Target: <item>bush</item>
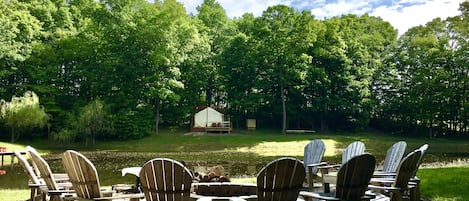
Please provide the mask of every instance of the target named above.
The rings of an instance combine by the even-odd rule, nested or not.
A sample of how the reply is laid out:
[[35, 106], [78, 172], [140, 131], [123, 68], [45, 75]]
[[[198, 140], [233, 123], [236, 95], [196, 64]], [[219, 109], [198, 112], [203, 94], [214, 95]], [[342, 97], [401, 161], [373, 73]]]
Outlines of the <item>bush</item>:
[[153, 117], [151, 108], [145, 107], [141, 107], [143, 108], [138, 108], [134, 110], [123, 110], [111, 118], [113, 130], [109, 136], [103, 136], [101, 137], [116, 139], [120, 140], [135, 139], [139, 139], [150, 134], [151, 133], [153, 122]]

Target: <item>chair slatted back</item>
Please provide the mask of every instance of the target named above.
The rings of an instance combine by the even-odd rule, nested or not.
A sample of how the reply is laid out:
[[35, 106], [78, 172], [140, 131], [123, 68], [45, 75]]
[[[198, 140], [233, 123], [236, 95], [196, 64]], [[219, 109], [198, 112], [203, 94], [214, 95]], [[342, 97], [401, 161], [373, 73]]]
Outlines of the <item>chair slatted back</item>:
[[352, 158], [343, 164], [339, 170], [337, 177], [336, 192], [336, 198], [339, 198], [341, 200], [359, 200], [364, 196], [371, 178], [373, 174], [375, 167], [376, 161], [374, 156], [370, 154], [366, 153], [365, 154], [359, 155]]
[[[310, 142], [304, 147], [304, 159], [303, 159], [305, 167], [306, 169], [308, 164], [316, 164], [321, 162], [325, 152], [325, 145], [323, 141], [318, 139]], [[318, 170], [317, 167], [313, 167], [312, 170], [312, 174], [317, 174]]]
[[261, 169], [257, 176], [257, 191], [258, 201], [271, 201], [269, 200], [293, 201], [297, 200], [299, 192], [301, 188], [306, 175], [304, 166], [302, 162], [296, 159], [287, 157], [285, 158], [280, 158], [271, 162]]
[[40, 180], [33, 169], [33, 168], [27, 160], [19, 151], [13, 150], [13, 152], [18, 159], [19, 162], [28, 176], [29, 180], [29, 183], [34, 185], [29, 185], [29, 187], [31, 191], [30, 196], [30, 200], [34, 200], [37, 195], [41, 194], [41, 193], [38, 188], [40, 187], [36, 185], [44, 185], [44, 184], [43, 180]]
[[21, 165], [28, 176], [29, 180], [30, 178], [31, 183], [36, 184], [40, 184], [42, 183], [37, 176], [32, 167], [23, 155], [19, 152], [15, 150], [14, 151], [15, 157], [19, 159], [18, 160]]
[[365, 144], [359, 141], [355, 141], [347, 146], [342, 155], [342, 165], [350, 159], [354, 157], [365, 153]]
[[399, 165], [404, 155], [407, 145], [408, 144], [404, 141], [399, 141], [392, 145], [387, 151], [383, 166], [383, 172], [396, 172]]
[[414, 173], [418, 167], [422, 155], [422, 151], [418, 149], [410, 153], [403, 159], [398, 168], [395, 182], [394, 186], [403, 189], [407, 189], [408, 184]]
[[411, 176], [416, 177], [416, 172], [417, 174], [418, 169], [421, 164], [423, 160], [423, 157], [429, 146], [428, 144], [425, 144], [418, 148], [419, 151], [421, 151], [421, 153], [420, 157], [418, 161], [417, 167], [413, 173], [413, 175]]
[[141, 188], [145, 195], [145, 199], [148, 201], [186, 201], [190, 200], [190, 190], [193, 177], [189, 170], [184, 165], [177, 161], [166, 158], [157, 158], [149, 161], [144, 164], [139, 174], [140, 178]]
[[62, 154], [62, 159], [65, 171], [66, 172], [73, 187], [78, 197], [86, 199], [99, 198], [103, 196], [100, 190], [100, 186], [98, 174], [94, 165], [82, 154], [72, 150], [68, 150]]
[[[36, 167], [41, 176], [41, 178], [44, 182], [47, 187], [47, 190], [50, 191], [59, 190], [58, 186], [55, 180], [49, 165], [48, 164], [39, 154], [38, 152], [34, 151], [31, 152], [27, 150], [29, 155], [31, 158], [32, 163], [36, 164]], [[55, 195], [51, 195], [50, 201], [62, 201], [62, 199], [60, 195], [54, 194]]]
[[46, 161], [36, 152], [29, 152], [28, 150], [28, 154], [30, 155], [32, 163], [36, 164], [37, 169], [41, 175], [41, 178], [44, 182], [49, 190], [59, 190], [58, 186], [54, 178], [51, 170], [50, 167]]
[[[31, 166], [33, 169], [33, 170], [38, 178], [41, 178], [41, 174], [37, 167], [36, 163], [34, 162], [36, 161], [31, 160]], [[26, 149], [27, 154], [31, 159], [31, 153], [35, 153], [36, 155], [40, 155], [39, 154], [36, 150], [36, 149], [28, 145], [25, 149]]]

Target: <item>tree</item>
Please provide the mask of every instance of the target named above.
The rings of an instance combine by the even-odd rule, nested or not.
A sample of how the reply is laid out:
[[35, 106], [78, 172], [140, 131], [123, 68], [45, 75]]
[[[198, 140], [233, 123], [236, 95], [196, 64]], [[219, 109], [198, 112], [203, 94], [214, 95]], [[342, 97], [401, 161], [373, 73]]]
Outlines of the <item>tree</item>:
[[91, 102], [87, 105], [80, 109], [77, 119], [76, 126], [76, 131], [78, 135], [83, 137], [86, 145], [90, 144], [95, 145], [96, 137], [100, 134], [105, 133], [110, 131], [110, 125], [106, 117], [106, 113], [103, 102], [99, 100], [96, 100]]
[[18, 97], [12, 96], [10, 103], [3, 100], [0, 101], [1, 116], [6, 126], [11, 129], [11, 141], [12, 143], [18, 139], [20, 135], [21, 131], [23, 131], [38, 127], [43, 128], [48, 123], [49, 117], [43, 108], [39, 104], [39, 99], [37, 95], [33, 92], [26, 92], [22, 97]]
[[429, 137], [448, 135], [466, 134], [468, 130], [467, 117], [467, 94], [469, 94], [467, 58], [468, 25], [467, 14], [468, 3], [461, 3], [461, 15], [444, 20], [437, 18], [423, 26], [414, 27], [407, 31], [399, 40], [399, 44], [395, 53], [396, 73], [396, 78], [400, 81], [391, 86], [396, 96], [389, 96], [385, 101], [390, 104], [388, 108], [398, 108], [398, 110], [389, 110], [385, 113], [393, 115], [395, 121], [401, 122], [402, 130], [417, 133], [427, 132]]
[[320, 125], [322, 130], [328, 129], [328, 125], [334, 125], [338, 129], [353, 131], [365, 128], [368, 124], [372, 103], [372, 90], [374, 86], [372, 85], [378, 69], [382, 68], [382, 64], [397, 37], [397, 33], [389, 23], [385, 22], [381, 19], [364, 15], [359, 17], [355, 15], [343, 15], [345, 16], [331, 18], [323, 22], [325, 26], [320, 32], [317, 43], [311, 48], [309, 53], [313, 58], [312, 64], [308, 72], [307, 92], [310, 110], [319, 117]]
[[18, 87], [18, 83], [14, 80], [16, 71], [18, 68], [18, 64], [26, 60], [30, 55], [37, 38], [41, 32], [41, 24], [35, 17], [30, 14], [26, 7], [26, 3], [13, 0], [11, 1], [1, 1], [0, 4], [0, 98], [5, 98], [15, 92], [15, 89], [8, 91], [6, 87], [13, 88]]
[[209, 46], [209, 51], [202, 62], [199, 63], [198, 70], [203, 72], [201, 79], [205, 82], [201, 83], [204, 91], [205, 105], [209, 106], [212, 105], [224, 104], [225, 95], [221, 86], [219, 74], [220, 70], [220, 55], [227, 45], [230, 38], [234, 35], [233, 24], [228, 19], [224, 9], [219, 3], [214, 0], [204, 0], [204, 2], [197, 8], [198, 14], [195, 19], [195, 23], [197, 26], [199, 31], [206, 36], [206, 41]]
[[[305, 83], [306, 68], [311, 64], [312, 58], [307, 54], [307, 50], [311, 47], [316, 38], [315, 29], [315, 22], [309, 12], [297, 13], [291, 8], [281, 5], [277, 6], [269, 7], [255, 23], [256, 30], [252, 36], [259, 42], [258, 50], [259, 52], [257, 59], [262, 62], [258, 64], [259, 72], [259, 89], [264, 95], [264, 101], [268, 102], [275, 113], [280, 110], [282, 126], [282, 132], [285, 133], [287, 126], [287, 103], [288, 99], [293, 97], [294, 93], [300, 95]], [[275, 106], [280, 104], [280, 108]]]
[[233, 121], [238, 121], [250, 114], [252, 117], [259, 108], [259, 94], [257, 93], [258, 85], [258, 76], [259, 78], [258, 67], [259, 62], [257, 59], [257, 45], [254, 40], [243, 33], [240, 33], [233, 38], [230, 43], [225, 49], [221, 55], [220, 75], [226, 94], [227, 102], [230, 108], [230, 116], [234, 117]]

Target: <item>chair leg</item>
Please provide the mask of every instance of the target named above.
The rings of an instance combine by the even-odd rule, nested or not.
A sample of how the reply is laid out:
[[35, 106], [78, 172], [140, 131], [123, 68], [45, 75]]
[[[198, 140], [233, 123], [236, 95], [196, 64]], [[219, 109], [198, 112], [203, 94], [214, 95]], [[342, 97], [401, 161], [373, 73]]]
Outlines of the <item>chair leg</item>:
[[410, 200], [413, 201], [418, 201], [422, 200], [420, 198], [420, 191], [419, 186], [420, 186], [418, 182], [417, 182], [414, 188], [410, 189], [409, 193], [410, 195]]
[[307, 175], [307, 180], [309, 189], [313, 191], [314, 189], [314, 176], [312, 171], [313, 167], [307, 167], [308, 170]]
[[329, 183], [325, 183], [324, 180], [324, 175], [328, 174], [329, 173], [329, 169], [325, 168], [321, 168], [321, 172], [322, 182], [323, 189], [325, 193], [329, 193], [330, 191], [330, 185]]
[[28, 200], [33, 201], [35, 201], [38, 197], [42, 198], [40, 199], [44, 201], [46, 200], [45, 195], [43, 195], [42, 191], [41, 191], [36, 187], [30, 187], [30, 199]]
[[30, 196], [30, 201], [35, 201], [36, 193], [37, 193], [37, 189], [35, 188], [31, 188], [30, 191], [31, 189]]
[[401, 192], [392, 192], [391, 195], [391, 199], [389, 200], [396, 201], [403, 201], [403, 193]]

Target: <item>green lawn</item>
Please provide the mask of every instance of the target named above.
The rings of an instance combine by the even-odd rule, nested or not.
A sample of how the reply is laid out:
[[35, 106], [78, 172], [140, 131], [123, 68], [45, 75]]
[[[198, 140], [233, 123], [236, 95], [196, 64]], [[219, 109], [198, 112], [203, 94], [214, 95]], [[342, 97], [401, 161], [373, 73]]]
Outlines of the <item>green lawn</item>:
[[[342, 149], [352, 141], [359, 140], [366, 144], [366, 151], [376, 156], [378, 161], [383, 160], [387, 148], [398, 140], [405, 140], [408, 144], [407, 150], [412, 150], [427, 142], [430, 146], [424, 160], [425, 164], [441, 161], [448, 161], [469, 158], [469, 148], [467, 140], [455, 140], [408, 138], [400, 136], [391, 136], [373, 132], [353, 133], [324, 133], [302, 134], [281, 134], [276, 131], [263, 130], [251, 132], [245, 131], [228, 134], [213, 134], [203, 135], [185, 134], [181, 132], [165, 132], [138, 140], [125, 141], [99, 142], [92, 148], [86, 148], [79, 144], [62, 145], [44, 140], [25, 140], [15, 144], [11, 144], [0, 141], [0, 146], [5, 146], [9, 149], [20, 149], [27, 145], [32, 145], [44, 154], [51, 153], [60, 153], [67, 149], [73, 149], [84, 152], [94, 153], [98, 151], [103, 157], [117, 155], [130, 161], [137, 157], [142, 157], [146, 159], [154, 157], [169, 157], [178, 160], [188, 160], [197, 161], [212, 160], [216, 158], [225, 161], [241, 162], [252, 161], [265, 164], [269, 161], [282, 156], [289, 156], [302, 158], [304, 145], [311, 140], [321, 138], [327, 143], [325, 161], [339, 161]], [[462, 200], [469, 197], [469, 192], [461, 190], [468, 187], [469, 166], [462, 167], [442, 168], [422, 168], [419, 172], [422, 182], [422, 196], [434, 200]], [[12, 190], [0, 186], [0, 200], [21, 200], [28, 196], [28, 191], [24, 189]], [[3, 180], [0, 175], [0, 183], [8, 182]], [[114, 181], [104, 181], [105, 185]], [[101, 160], [101, 157], [90, 160]]]

